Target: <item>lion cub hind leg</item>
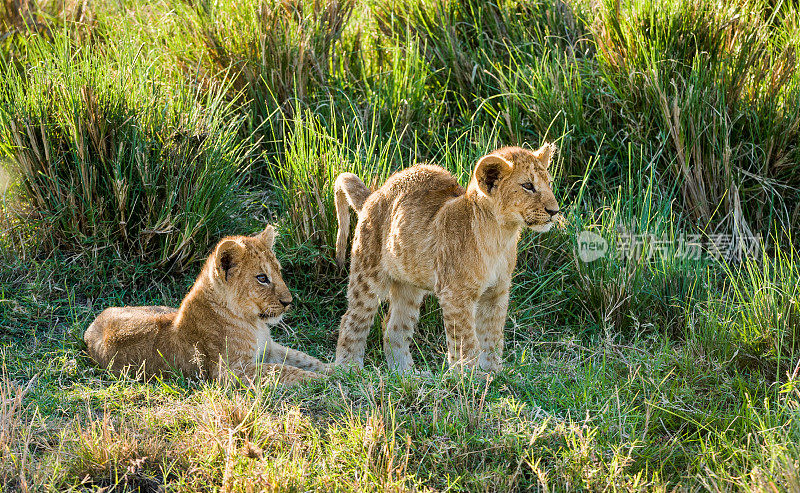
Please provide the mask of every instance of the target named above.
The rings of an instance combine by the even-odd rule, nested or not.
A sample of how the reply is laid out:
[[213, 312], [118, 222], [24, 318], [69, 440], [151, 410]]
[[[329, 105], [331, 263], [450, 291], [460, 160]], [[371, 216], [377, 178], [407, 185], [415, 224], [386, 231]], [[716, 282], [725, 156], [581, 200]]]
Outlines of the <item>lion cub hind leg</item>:
[[392, 281], [389, 288], [389, 309], [383, 324], [383, 342], [387, 363], [390, 371], [402, 373], [409, 371], [413, 368], [413, 360], [410, 350], [410, 345], [419, 317], [420, 307], [424, 297], [425, 291], [407, 284]]
[[[162, 306], [143, 306], [139, 307], [115, 307], [107, 308], [97, 316], [84, 333], [84, 340], [89, 356], [99, 365], [106, 368], [113, 361], [114, 370], [128, 365], [139, 366], [144, 362], [155, 359], [153, 352], [154, 340], [161, 328], [170, 325], [176, 309]], [[161, 361], [148, 361], [148, 369], [154, 370], [160, 366]]]
[[351, 365], [357, 368], [363, 368], [366, 340], [379, 304], [378, 295], [373, 286], [377, 283], [377, 279], [363, 270], [356, 268], [358, 257], [353, 262], [353, 268], [349, 279], [348, 292], [348, 308], [341, 320], [335, 360], [335, 365]]

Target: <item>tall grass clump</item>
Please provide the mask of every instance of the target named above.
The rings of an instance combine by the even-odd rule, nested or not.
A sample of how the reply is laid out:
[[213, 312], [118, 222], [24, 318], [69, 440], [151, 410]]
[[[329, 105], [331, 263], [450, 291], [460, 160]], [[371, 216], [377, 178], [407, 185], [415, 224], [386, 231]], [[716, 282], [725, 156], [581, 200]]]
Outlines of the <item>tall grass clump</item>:
[[473, 126], [496, 126], [498, 139], [504, 144], [522, 144], [561, 137], [560, 146], [565, 157], [564, 165], [572, 180], [580, 180], [587, 162], [600, 153], [606, 163], [622, 156], [625, 152], [612, 153], [599, 146], [606, 136], [618, 132], [611, 121], [617, 108], [609, 108], [605, 95], [608, 91], [595, 66], [593, 45], [586, 22], [588, 3], [580, 1], [556, 2], [480, 2], [469, 0], [434, 2], [420, 0], [415, 2], [376, 4], [373, 9], [377, 24], [386, 39], [391, 39], [409, 58], [422, 57], [430, 73], [427, 82], [428, 91], [440, 96], [441, 102], [436, 107], [456, 135]]
[[[189, 6], [177, 5], [189, 22], [179, 27], [176, 37], [169, 39], [170, 49], [189, 76], [199, 76], [204, 84], [218, 83], [220, 74], [229, 74], [232, 79], [231, 92], [236, 95], [242, 95], [249, 105], [248, 116], [253, 129], [266, 125], [278, 127], [271, 132], [282, 136], [284, 120], [282, 116], [292, 117], [298, 102], [306, 103], [318, 96], [329, 97], [332, 72], [347, 64], [349, 50], [340, 46], [343, 32], [353, 14], [355, 4], [354, 0], [338, 0], [326, 2], [297, 0], [283, 2], [255, 0], [234, 3], [202, 0]], [[265, 135], [270, 133], [270, 128], [263, 128]]]
[[[564, 292], [575, 302], [561, 315], [586, 327], [601, 329], [607, 334], [635, 337], [655, 330], [677, 340], [685, 337], [686, 314], [695, 301], [695, 296], [702, 296], [703, 290], [697, 281], [702, 278], [703, 266], [687, 249], [688, 240], [668, 224], [676, 218], [676, 213], [667, 201], [657, 201], [650, 210], [643, 213], [644, 223], [629, 223], [622, 208], [629, 206], [627, 200], [618, 200], [603, 206], [594, 214], [584, 211], [587, 222], [580, 221], [585, 228], [577, 229], [574, 243], [568, 246], [575, 249]], [[603, 258], [588, 263], [578, 256], [581, 231], [588, 231], [598, 234], [608, 242], [608, 251]]]
[[59, 36], [52, 45], [32, 40], [29, 57], [33, 61], [24, 71], [6, 64], [6, 81], [0, 93], [0, 133], [5, 157], [20, 176], [21, 198], [29, 217], [38, 221], [46, 247], [93, 255], [108, 249], [123, 257], [181, 268], [204, 251], [226, 225], [236, 204], [235, 193], [242, 176], [247, 150], [237, 138], [242, 119], [233, 114], [217, 90], [200, 99], [182, 85], [165, 88], [157, 60], [147, 61], [147, 55], [130, 48], [80, 46]]
[[93, 37], [96, 18], [94, 4], [80, 0], [4, 0], [0, 5], [0, 58], [7, 60], [11, 57], [24, 53], [25, 42], [28, 37], [40, 35], [53, 36], [55, 32], [68, 33], [73, 38], [82, 42], [89, 40]]
[[725, 283], [724, 290], [702, 306], [692, 330], [698, 345], [708, 354], [721, 361], [732, 363], [741, 368], [756, 370], [772, 381], [796, 382], [800, 373], [800, 283], [800, 268], [795, 247], [785, 245], [768, 254], [765, 248], [757, 258], [749, 258], [740, 264], [728, 265], [724, 271]]
[[604, 2], [592, 27], [598, 49], [599, 67], [610, 88], [623, 104], [624, 124], [632, 139], [651, 145], [651, 153], [662, 171], [681, 183], [682, 208], [700, 228], [745, 234], [767, 228], [774, 219], [788, 224], [791, 218], [787, 211], [798, 199], [793, 191], [775, 186], [775, 179], [796, 183], [797, 142], [800, 120], [796, 110], [800, 97], [796, 64], [797, 28], [779, 16], [796, 17], [797, 8], [780, 2], [772, 12], [761, 1], [721, 2], [714, 0], [649, 0], [642, 2]]
[[[706, 254], [700, 239], [684, 235], [679, 211], [672, 205], [675, 193], [662, 195], [652, 166], [647, 172], [636, 173], [641, 164], [631, 148], [626, 181], [612, 196], [599, 198], [585, 194], [598, 165], [592, 163], [578, 188], [574, 202], [562, 205], [569, 222], [562, 231], [553, 231], [535, 239], [535, 256], [526, 252], [533, 241], [524, 241], [520, 262], [522, 268], [520, 286], [516, 288], [519, 306], [562, 306], [558, 309], [546, 308], [548, 320], [556, 319], [580, 328], [589, 335], [622, 336], [629, 339], [655, 331], [680, 340], [686, 336], [686, 318], [689, 310], [703, 294], [703, 288], [699, 283], [703, 278]], [[585, 241], [603, 241], [600, 253], [596, 258], [585, 257]], [[591, 234], [603, 240], [586, 239]], [[547, 289], [541, 288], [546, 280]]]
[[[408, 44], [399, 45], [392, 39], [388, 39], [378, 37], [377, 57], [364, 57], [359, 65], [369, 76], [360, 81], [342, 80], [358, 105], [363, 107], [364, 120], [377, 122], [377, 128], [384, 136], [400, 132], [404, 144], [420, 143], [416, 136], [428, 141], [426, 137], [437, 138], [441, 129], [441, 125], [446, 116], [446, 95], [438, 91], [432, 90], [431, 83], [435, 73], [423, 58], [421, 45], [416, 40], [410, 40]], [[344, 73], [342, 79], [349, 79]]]
[[376, 4], [373, 9], [379, 27], [386, 36], [397, 40], [399, 45], [410, 45], [413, 40], [423, 47], [422, 54], [434, 72], [436, 85], [449, 93], [450, 115], [454, 116], [475, 109], [477, 97], [491, 95], [497, 88], [495, 65], [501, 64], [507, 67], [512, 60], [511, 55], [517, 50], [539, 56], [549, 45], [572, 46], [580, 36], [581, 26], [569, 5], [532, 2], [503, 1], [490, 3], [472, 0], [454, 0], [439, 2], [419, 0], [410, 2]]
[[293, 126], [287, 137], [285, 155], [269, 167], [272, 178], [279, 185], [281, 202], [288, 213], [288, 224], [292, 240], [296, 245], [309, 244], [319, 248], [322, 252], [332, 254], [336, 239], [337, 222], [333, 196], [333, 184], [339, 174], [345, 172], [355, 173], [369, 186], [376, 189], [387, 178], [393, 164], [400, 164], [401, 152], [397, 142], [382, 145], [374, 129], [365, 129], [358, 118], [350, 124], [342, 124], [347, 130], [347, 135], [340, 135], [337, 129], [341, 126], [335, 120], [335, 115], [331, 115], [328, 123], [308, 110], [293, 119]]

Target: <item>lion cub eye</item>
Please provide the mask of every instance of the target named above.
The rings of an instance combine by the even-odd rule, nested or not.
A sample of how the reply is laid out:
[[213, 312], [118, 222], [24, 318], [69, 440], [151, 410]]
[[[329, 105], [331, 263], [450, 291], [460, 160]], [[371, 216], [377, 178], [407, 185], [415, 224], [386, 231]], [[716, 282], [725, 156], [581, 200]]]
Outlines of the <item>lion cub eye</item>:
[[270, 283], [270, 280], [268, 276], [264, 274], [260, 274], [256, 276], [256, 278], [260, 284], [265, 284], [265, 285]]
[[536, 191], [534, 184], [530, 182], [520, 185], [524, 188], [524, 189], [529, 191], [534, 192]]

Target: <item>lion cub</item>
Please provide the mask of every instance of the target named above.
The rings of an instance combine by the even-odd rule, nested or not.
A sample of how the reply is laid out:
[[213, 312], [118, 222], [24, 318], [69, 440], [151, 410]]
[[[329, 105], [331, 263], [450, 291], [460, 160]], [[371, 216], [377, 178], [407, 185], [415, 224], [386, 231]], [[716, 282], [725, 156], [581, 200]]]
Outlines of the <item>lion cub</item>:
[[270, 326], [279, 322], [290, 306], [292, 297], [281, 276], [279, 263], [273, 252], [275, 233], [271, 225], [255, 237], [235, 236], [222, 239], [207, 260], [192, 288], [178, 309], [158, 306], [109, 308], [103, 311], [86, 330], [84, 337], [90, 355], [99, 365], [118, 371], [130, 366], [135, 370], [142, 367], [147, 376], [171, 369], [177, 369], [186, 375], [197, 374], [213, 379], [221, 377], [221, 364], [228, 366], [235, 375], [245, 381], [254, 381], [257, 375], [277, 374], [281, 383], [289, 384], [321, 377], [319, 373], [327, 370], [327, 365], [305, 353], [284, 347], [271, 339]]
[[434, 292], [443, 311], [449, 363], [495, 371], [502, 368], [503, 332], [507, 311], [511, 278], [517, 260], [517, 245], [523, 226], [542, 233], [551, 228], [560, 208], [551, 189], [552, 177], [548, 170], [556, 146], [547, 143], [535, 152], [513, 146], [499, 149], [478, 160], [466, 192], [450, 173], [440, 167], [423, 164], [395, 173], [373, 194], [353, 173], [340, 174], [335, 183], [335, 201], [339, 225], [336, 255], [340, 268], [344, 262], [349, 226], [348, 202], [359, 214], [352, 249], [348, 293], [348, 308], [341, 320], [335, 363], [362, 367], [367, 336], [380, 299], [389, 299], [389, 311], [384, 321], [383, 342], [390, 370], [404, 372], [414, 367], [409, 347], [419, 316], [420, 305], [426, 292]]

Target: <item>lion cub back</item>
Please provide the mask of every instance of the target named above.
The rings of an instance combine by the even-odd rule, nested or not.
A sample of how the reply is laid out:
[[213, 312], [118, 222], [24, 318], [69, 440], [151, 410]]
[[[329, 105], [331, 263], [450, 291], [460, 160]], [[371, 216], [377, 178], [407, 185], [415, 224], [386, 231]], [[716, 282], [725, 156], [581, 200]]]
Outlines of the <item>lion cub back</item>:
[[[113, 361], [113, 369], [119, 369], [144, 360], [152, 351], [153, 343], [158, 339], [158, 335], [171, 328], [177, 313], [175, 308], [160, 306], [136, 306], [132, 307], [113, 307], [105, 309], [86, 330], [84, 338], [90, 356], [101, 366], [107, 366]], [[148, 369], [152, 371], [157, 371], [156, 367]], [[149, 361], [149, 365], [158, 364]]]
[[[449, 172], [438, 166], [424, 164], [417, 165], [397, 173], [389, 178], [385, 184], [373, 194], [375, 202], [381, 202], [385, 229], [397, 242], [401, 236], [410, 241], [427, 237], [431, 234], [436, 216], [447, 202], [466, 193]], [[369, 217], [374, 215], [367, 212], [364, 216]], [[369, 200], [364, 208], [371, 205]]]
[[[414, 166], [395, 174], [368, 199], [359, 217], [370, 218], [363, 226], [366, 230], [375, 221], [376, 230], [371, 235], [362, 230], [358, 236], [361, 244], [355, 249], [374, 250], [372, 254], [379, 257], [382, 270], [390, 276], [407, 280], [421, 287], [431, 290], [433, 281], [433, 243], [436, 238], [436, 217], [446, 203], [464, 194], [464, 190], [449, 172], [438, 166], [424, 164]], [[379, 236], [381, 240], [379, 245], [374, 242]]]
[[[438, 210], [444, 203], [453, 198], [464, 194], [465, 190], [460, 186], [455, 178], [447, 171], [439, 166], [426, 164], [418, 164], [392, 175], [376, 193], [386, 199], [391, 200], [402, 198], [404, 207], [409, 209]], [[408, 200], [412, 198], [417, 201]]]

